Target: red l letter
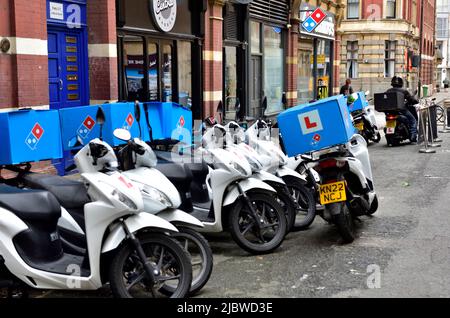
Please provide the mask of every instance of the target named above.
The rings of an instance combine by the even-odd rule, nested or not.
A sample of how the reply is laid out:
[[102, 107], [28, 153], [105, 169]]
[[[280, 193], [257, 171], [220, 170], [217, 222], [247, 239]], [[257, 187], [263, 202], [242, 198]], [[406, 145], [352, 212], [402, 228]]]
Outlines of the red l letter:
[[307, 130], [308, 129], [316, 128], [317, 127], [317, 123], [313, 122], [313, 123], [310, 122], [310, 118], [309, 117], [305, 117], [305, 122]]

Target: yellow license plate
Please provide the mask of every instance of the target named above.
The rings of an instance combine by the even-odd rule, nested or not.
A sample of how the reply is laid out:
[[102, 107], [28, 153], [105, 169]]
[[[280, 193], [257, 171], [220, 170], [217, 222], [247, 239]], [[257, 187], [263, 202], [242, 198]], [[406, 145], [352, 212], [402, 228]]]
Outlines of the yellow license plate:
[[386, 122], [386, 127], [389, 128], [396, 128], [396, 121], [394, 120], [390, 120]]
[[364, 129], [364, 123], [362, 122], [358, 123], [357, 124], [356, 122], [355, 127], [358, 131], [363, 131]]
[[345, 180], [340, 182], [325, 184], [320, 186], [320, 199], [321, 205], [326, 205], [332, 203], [341, 202], [346, 201]]

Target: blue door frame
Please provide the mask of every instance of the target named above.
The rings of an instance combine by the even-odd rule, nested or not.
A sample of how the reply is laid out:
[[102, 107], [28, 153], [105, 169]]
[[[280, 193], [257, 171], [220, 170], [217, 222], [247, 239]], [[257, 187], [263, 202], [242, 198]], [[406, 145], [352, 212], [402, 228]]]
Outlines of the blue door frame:
[[[47, 0], [47, 13], [49, 76], [49, 90], [50, 108], [57, 110], [63, 108], [88, 105], [90, 100], [89, 87], [89, 70], [86, 16], [86, 0]], [[69, 153], [64, 153], [64, 158], [53, 162], [60, 175], [65, 175], [65, 168], [73, 162], [73, 156]], [[76, 25], [72, 22], [76, 21]]]

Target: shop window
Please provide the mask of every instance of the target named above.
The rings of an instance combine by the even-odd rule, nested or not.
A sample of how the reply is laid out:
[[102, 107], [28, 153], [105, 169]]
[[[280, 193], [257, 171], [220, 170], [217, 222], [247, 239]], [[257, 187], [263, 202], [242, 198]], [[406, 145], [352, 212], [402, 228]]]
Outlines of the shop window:
[[225, 103], [226, 111], [231, 113], [235, 111], [235, 107], [237, 99], [237, 48], [228, 46], [225, 49], [225, 68], [224, 73], [225, 77]]
[[163, 76], [162, 80], [163, 84], [163, 94], [162, 101], [165, 102], [171, 102], [172, 100], [172, 92], [173, 88], [172, 81], [172, 70], [173, 72], [172, 66], [173, 47], [174, 46], [170, 45], [165, 44], [167, 45], [163, 45], [163, 66], [162, 68], [163, 72]]
[[125, 83], [126, 99], [130, 101], [138, 100], [142, 101], [147, 99], [145, 87], [144, 70], [145, 61], [144, 56], [144, 43], [142, 37], [125, 36], [123, 43], [124, 50], [123, 58], [124, 60], [123, 75], [125, 79]]
[[385, 72], [384, 76], [388, 78], [394, 76], [395, 74], [395, 57], [396, 45], [396, 41], [385, 41]]
[[317, 42], [317, 99], [321, 99], [329, 97], [329, 85], [331, 78], [330, 79], [331, 71], [331, 41], [318, 39]]
[[157, 44], [151, 42], [148, 43], [148, 47], [149, 63], [148, 68], [149, 86], [148, 84], [149, 92], [149, 98], [144, 100], [159, 101], [158, 77], [159, 79], [158, 72], [159, 74], [158, 63], [159, 58], [158, 55], [158, 48]]
[[188, 107], [192, 107], [192, 67], [191, 42], [185, 41], [178, 41], [177, 49], [178, 65], [178, 76], [179, 98], [179, 104]]
[[250, 25], [250, 34], [251, 48], [251, 52], [252, 54], [256, 54], [261, 53], [261, 24], [257, 22], [251, 20]]
[[347, 43], [347, 77], [350, 78], [357, 78], [358, 76], [358, 41], [350, 41], [348, 42]]
[[269, 26], [264, 26], [264, 92], [267, 99], [267, 113], [272, 113], [281, 111], [283, 106], [282, 103], [282, 98], [284, 83], [284, 56], [282, 38], [282, 32], [281, 28]]
[[386, 18], [395, 18], [396, 16], [396, 0], [387, 0], [386, 7]]
[[347, 5], [347, 18], [350, 19], [358, 19], [359, 17], [359, 0], [348, 0]]
[[[298, 81], [297, 85], [298, 89], [298, 102], [301, 104], [307, 103], [314, 98], [314, 91], [313, 63], [314, 65], [312, 42], [311, 43], [311, 49], [303, 49], [299, 50], [298, 57]], [[307, 41], [302, 39], [305, 43]]]

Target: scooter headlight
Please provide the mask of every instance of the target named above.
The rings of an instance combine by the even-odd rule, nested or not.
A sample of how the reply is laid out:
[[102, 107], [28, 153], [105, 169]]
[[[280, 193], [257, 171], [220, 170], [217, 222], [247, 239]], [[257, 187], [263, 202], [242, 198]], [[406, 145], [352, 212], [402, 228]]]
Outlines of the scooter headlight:
[[129, 198], [124, 194], [116, 189], [110, 194], [116, 199], [125, 205], [129, 208], [133, 210], [137, 210], [138, 209], [135, 203]]
[[244, 176], [247, 176], [247, 171], [243, 168], [236, 162], [234, 162], [233, 165], [235, 170], [236, 170], [241, 174]]
[[141, 184], [141, 185], [140, 189], [144, 199], [148, 198], [148, 199], [159, 202], [161, 204], [169, 208], [173, 208], [173, 205], [169, 198], [163, 193], [157, 189], [153, 187], [147, 185]]
[[255, 161], [249, 160], [249, 163], [251, 167], [252, 171], [253, 172], [257, 172], [261, 170], [261, 168]]

